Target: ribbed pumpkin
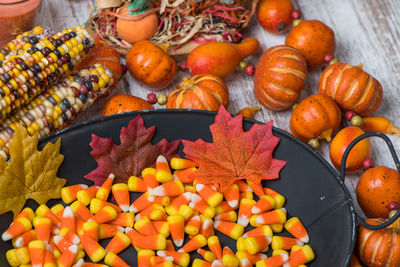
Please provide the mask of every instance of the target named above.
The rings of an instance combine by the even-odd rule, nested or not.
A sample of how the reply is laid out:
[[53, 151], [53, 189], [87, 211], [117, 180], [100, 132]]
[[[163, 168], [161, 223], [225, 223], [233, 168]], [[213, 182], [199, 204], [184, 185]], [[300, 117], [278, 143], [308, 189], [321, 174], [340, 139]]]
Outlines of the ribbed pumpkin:
[[259, 102], [266, 108], [272, 110], [283, 110], [289, 108], [296, 102], [300, 95], [300, 91], [304, 88], [304, 81], [306, 77], [307, 68], [305, 59], [299, 51], [291, 47], [284, 45], [271, 47], [263, 54], [259, 61], [255, 72], [254, 83], [254, 92]]
[[318, 85], [320, 93], [328, 95], [335, 99], [335, 100], [344, 110], [351, 110], [362, 116], [368, 115], [376, 111], [382, 102], [382, 88], [380, 83], [373, 77], [364, 71], [359, 67], [350, 65], [342, 62], [338, 62], [331, 65], [323, 71], [320, 77], [319, 83]]
[[[357, 248], [359, 255], [360, 259], [363, 263], [369, 267], [396, 267], [400, 266], [400, 231], [390, 228], [386, 228], [376, 231], [367, 229], [360, 225], [358, 235], [358, 243]], [[384, 219], [369, 219], [366, 221], [370, 224], [379, 224], [384, 222]]]
[[341, 110], [331, 97], [320, 94], [315, 94], [303, 99], [294, 109], [291, 115], [290, 122], [290, 128], [293, 135], [304, 141], [307, 141], [311, 139], [324, 139], [329, 142], [331, 139], [331, 134], [340, 127], [341, 119]]
[[211, 75], [196, 75], [190, 78], [184, 78], [182, 83], [176, 87], [173, 91], [169, 93], [166, 108], [171, 109], [197, 109], [214, 111], [218, 111], [221, 104], [226, 108], [229, 106], [229, 92], [223, 80], [217, 76]]
[[167, 52], [160, 47], [147, 40], [143, 40], [135, 43], [132, 46], [126, 57], [127, 68], [133, 77], [148, 86], [156, 90], [166, 86], [171, 81], [175, 74], [177, 69], [176, 63], [173, 58], [168, 55]]

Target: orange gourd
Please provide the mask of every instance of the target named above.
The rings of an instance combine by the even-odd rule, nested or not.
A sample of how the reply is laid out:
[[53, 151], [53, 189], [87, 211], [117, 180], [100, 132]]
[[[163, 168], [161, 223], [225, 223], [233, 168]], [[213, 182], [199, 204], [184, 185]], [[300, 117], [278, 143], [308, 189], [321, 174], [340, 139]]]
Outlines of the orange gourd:
[[169, 109], [197, 109], [214, 111], [218, 111], [220, 104], [227, 108], [229, 104], [229, 92], [223, 80], [217, 76], [209, 75], [196, 75], [190, 78], [184, 78], [182, 83], [176, 87], [173, 91], [169, 93], [166, 108]]
[[301, 53], [294, 48], [284, 45], [271, 47], [263, 54], [259, 61], [255, 72], [254, 83], [254, 92], [259, 102], [268, 109], [273, 110], [283, 110], [289, 108], [296, 102], [300, 95], [300, 91], [304, 88], [304, 83], [306, 76], [307, 69], [305, 60]]
[[320, 94], [316, 94], [308, 97], [301, 101], [294, 109], [291, 115], [290, 122], [290, 128], [293, 135], [302, 140], [307, 141], [311, 139], [324, 139], [330, 142], [331, 138], [331, 134], [339, 128], [341, 121], [341, 112], [339, 108], [332, 98]]
[[336, 46], [334, 31], [319, 20], [303, 20], [296, 26], [292, 28], [287, 37], [285, 41], [285, 44], [295, 48], [303, 54], [307, 61], [307, 66], [310, 68], [315, 68], [319, 67], [323, 65], [325, 56], [329, 54], [334, 54]]
[[126, 57], [127, 68], [133, 77], [141, 82], [154, 89], [159, 89], [167, 85], [171, 81], [175, 74], [177, 69], [176, 63], [172, 57], [171, 57], [160, 47], [147, 40], [143, 40], [135, 43], [132, 46]]
[[[116, 25], [117, 34], [124, 40], [131, 44], [141, 40], [145, 40], [150, 38], [154, 36], [158, 31], [158, 17], [156, 13], [152, 13], [148, 14], [144, 14], [142, 18], [129, 20], [122, 17], [121, 18], [117, 18]], [[121, 9], [118, 14], [125, 17], [134, 15], [128, 10], [128, 5], [124, 5]]]
[[291, 14], [294, 8], [293, 3], [289, 0], [261, 0], [258, 5], [257, 14], [257, 19], [260, 25], [266, 30], [273, 33], [282, 33], [286, 31], [290, 26], [293, 20]]
[[319, 92], [330, 96], [345, 110], [351, 110], [362, 116], [368, 115], [376, 111], [382, 102], [382, 88], [380, 83], [373, 77], [364, 71], [359, 67], [340, 62], [331, 65], [322, 72], [318, 85], [319, 89]]
[[366, 170], [359, 180], [356, 188], [357, 200], [364, 213], [369, 217], [374, 217], [387, 218], [389, 214], [388, 205], [392, 201], [400, 203], [400, 179], [398, 171], [384, 166], [377, 166], [377, 167]]
[[[358, 229], [358, 243], [356, 249], [359, 255], [360, 260], [368, 267], [396, 267], [400, 266], [400, 231], [390, 228], [386, 228], [379, 230], [371, 230], [367, 229], [360, 225]], [[384, 219], [369, 219], [366, 221], [370, 224], [379, 224], [384, 222]]]
[[134, 96], [126, 94], [118, 94], [113, 96], [112, 96], [105, 104], [102, 111], [102, 116], [104, 116], [131, 111], [144, 110], [149, 110], [154, 109], [154, 107], [146, 101], [144, 99]]
[[[330, 158], [333, 165], [338, 169], [340, 169], [341, 163], [342, 158], [345, 151], [349, 144], [356, 138], [361, 135], [365, 133], [363, 130], [358, 127], [354, 126], [351, 126], [341, 129], [333, 139], [330, 146]], [[368, 139], [364, 139], [354, 146], [348, 156], [346, 163], [346, 171], [351, 172], [357, 171], [362, 169], [364, 160], [369, 158], [371, 154], [371, 148], [370, 143]]]

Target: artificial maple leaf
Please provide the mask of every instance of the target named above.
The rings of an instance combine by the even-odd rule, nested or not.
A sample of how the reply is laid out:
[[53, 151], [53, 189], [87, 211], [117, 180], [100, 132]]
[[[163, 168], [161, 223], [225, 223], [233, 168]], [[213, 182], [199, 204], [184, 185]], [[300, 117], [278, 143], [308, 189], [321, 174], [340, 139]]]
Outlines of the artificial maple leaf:
[[266, 180], [278, 178], [280, 170], [285, 166], [286, 162], [272, 157], [273, 152], [280, 139], [272, 135], [272, 121], [262, 125], [258, 124], [254, 124], [249, 131], [245, 132], [242, 125], [242, 115], [232, 118], [222, 105], [218, 113], [215, 118], [215, 123], [209, 127], [213, 137], [213, 143], [208, 143], [200, 139], [194, 142], [185, 140], [183, 142], [186, 157], [199, 164], [199, 170], [193, 174], [199, 183], [209, 184], [210, 183], [219, 183], [221, 192], [237, 180], [244, 179], [248, 179], [256, 183]]
[[12, 211], [15, 217], [23, 207], [26, 200], [30, 198], [41, 204], [45, 204], [49, 199], [58, 198], [60, 197], [61, 188], [65, 185], [66, 180], [57, 177], [57, 172], [59, 167], [63, 160], [64, 156], [59, 153], [60, 147], [60, 139], [54, 144], [48, 142], [41, 151], [37, 151], [38, 139], [38, 135], [29, 136], [27, 130], [23, 127], [18, 127], [14, 133], [12, 141], [9, 144], [9, 150], [11, 161], [7, 162], [0, 156], [0, 215], [8, 211]]
[[148, 128], [145, 127], [143, 119], [139, 115], [128, 123], [127, 127], [122, 127], [120, 134], [121, 145], [116, 145], [111, 138], [102, 138], [92, 134], [92, 140], [90, 144], [92, 148], [91, 154], [98, 164], [97, 168], [85, 176], [85, 178], [92, 181], [97, 185], [101, 185], [107, 178], [110, 173], [116, 174], [115, 182], [127, 182], [130, 176], [139, 176], [144, 168], [154, 166], [159, 155], [164, 155], [168, 160], [175, 155], [180, 142], [180, 140], [169, 142], [165, 139], [163, 139], [155, 145], [150, 144], [155, 131], [155, 126]]

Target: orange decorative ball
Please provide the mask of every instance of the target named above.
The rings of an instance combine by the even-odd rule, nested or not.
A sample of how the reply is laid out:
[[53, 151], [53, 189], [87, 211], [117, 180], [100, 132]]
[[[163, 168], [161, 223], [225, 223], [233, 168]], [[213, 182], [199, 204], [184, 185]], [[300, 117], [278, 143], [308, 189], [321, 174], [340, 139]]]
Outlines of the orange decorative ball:
[[290, 122], [290, 129], [294, 136], [306, 142], [312, 139], [324, 139], [330, 142], [331, 138], [331, 134], [339, 128], [341, 121], [341, 112], [337, 104], [330, 97], [320, 94], [315, 94], [303, 99], [294, 109], [291, 115]]
[[281, 33], [286, 31], [290, 26], [292, 22], [291, 14], [294, 8], [292, 2], [289, 0], [261, 0], [258, 5], [257, 14], [257, 18], [260, 25], [266, 30], [273, 33]]
[[[136, 20], [132, 20], [121, 18], [117, 18], [116, 25], [117, 34], [124, 40], [131, 44], [141, 40], [145, 40], [150, 38], [154, 36], [158, 31], [158, 17], [156, 13], [152, 13], [148, 15]], [[128, 9], [129, 5], [125, 5], [119, 12], [119, 15], [126, 16], [133, 16]]]
[[387, 206], [392, 201], [400, 203], [400, 179], [398, 171], [384, 166], [377, 166], [377, 167], [366, 170], [359, 180], [356, 188], [357, 200], [364, 213], [369, 217], [387, 218], [389, 213]]
[[284, 45], [271, 47], [263, 54], [259, 61], [255, 72], [254, 83], [254, 92], [259, 102], [268, 109], [273, 110], [283, 110], [289, 108], [296, 102], [300, 95], [300, 91], [304, 88], [304, 83], [306, 76], [307, 69], [305, 60], [301, 53], [294, 48]]
[[168, 96], [168, 101], [166, 105], [166, 109], [197, 109], [214, 111], [218, 111], [220, 104], [227, 108], [229, 104], [229, 92], [223, 80], [217, 76], [211, 75], [196, 75], [190, 78], [184, 78], [183, 82], [174, 89]]
[[319, 83], [318, 85], [320, 93], [328, 95], [335, 99], [335, 100], [344, 110], [351, 110], [362, 116], [369, 115], [377, 110], [382, 101], [382, 88], [380, 83], [373, 77], [364, 71], [359, 67], [340, 62], [331, 65], [324, 70], [320, 77]]
[[[365, 133], [362, 129], [354, 126], [351, 126], [341, 129], [333, 139], [330, 146], [330, 158], [333, 165], [338, 169], [340, 168], [342, 157], [346, 149], [351, 142], [356, 138], [361, 135]], [[346, 171], [351, 172], [357, 171], [362, 169], [364, 160], [370, 157], [371, 153], [371, 148], [370, 143], [368, 139], [364, 139], [355, 145], [349, 154], [346, 163]]]
[[292, 28], [287, 37], [285, 41], [285, 44], [295, 48], [301, 52], [305, 56], [308, 68], [316, 68], [322, 66], [324, 63], [324, 59], [326, 55], [334, 53], [336, 47], [334, 31], [319, 20], [303, 20], [296, 26]]
[[118, 94], [113, 96], [105, 103], [105, 104], [102, 111], [102, 116], [104, 116], [131, 111], [145, 110], [149, 110], [154, 109], [154, 107], [146, 101], [141, 98], [134, 96], [126, 94]]

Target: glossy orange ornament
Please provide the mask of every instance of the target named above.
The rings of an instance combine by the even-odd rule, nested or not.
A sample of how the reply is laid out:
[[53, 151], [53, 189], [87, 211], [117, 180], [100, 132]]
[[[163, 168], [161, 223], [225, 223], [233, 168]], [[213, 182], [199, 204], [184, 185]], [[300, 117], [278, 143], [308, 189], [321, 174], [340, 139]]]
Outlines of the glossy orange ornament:
[[292, 19], [291, 14], [294, 8], [292, 2], [289, 0], [261, 0], [258, 5], [257, 14], [257, 18], [260, 25], [266, 30], [273, 33], [282, 33], [286, 31], [292, 23]]
[[226, 108], [229, 106], [229, 92], [223, 80], [217, 76], [211, 75], [196, 75], [190, 78], [184, 78], [181, 84], [176, 87], [173, 91], [169, 93], [166, 108], [169, 109], [197, 109], [214, 111], [218, 111], [221, 104]]
[[127, 68], [133, 77], [148, 86], [156, 90], [166, 86], [172, 79], [176, 73], [177, 67], [176, 63], [173, 58], [169, 56], [163, 48], [166, 49], [166, 47], [160, 47], [147, 40], [135, 42], [132, 46], [126, 57]]
[[[342, 157], [346, 149], [351, 142], [356, 138], [361, 135], [365, 133], [363, 130], [355, 126], [351, 126], [341, 129], [333, 139], [330, 146], [330, 158], [333, 165], [338, 169], [340, 169]], [[346, 171], [351, 172], [361, 170], [363, 166], [362, 164], [364, 160], [370, 157], [371, 153], [371, 148], [370, 143], [368, 139], [364, 139], [356, 145], [352, 149], [348, 156], [346, 164]]]
[[[380, 230], [371, 230], [367, 229], [360, 225], [358, 229], [358, 234], [356, 251], [357, 251], [361, 261], [368, 267], [396, 267], [400, 266], [400, 232], [397, 230], [389, 228], [385, 228]], [[386, 220], [382, 219], [369, 219], [366, 221], [370, 224], [375, 224], [375, 225], [383, 223]]]
[[398, 171], [384, 166], [377, 166], [377, 167], [366, 170], [359, 180], [356, 188], [357, 200], [364, 213], [369, 217], [387, 218], [389, 214], [388, 205], [392, 201], [400, 203], [400, 179]]
[[339, 128], [341, 121], [341, 112], [337, 104], [333, 100], [332, 98], [319, 94], [315, 94], [303, 99], [294, 109], [291, 115], [290, 122], [290, 129], [294, 136], [306, 142], [311, 139], [324, 139], [330, 142], [331, 138], [331, 134]]
[[304, 88], [304, 83], [306, 76], [307, 69], [305, 60], [301, 53], [294, 48], [284, 45], [271, 47], [263, 54], [259, 61], [255, 72], [254, 83], [254, 92], [259, 102], [268, 109], [273, 110], [283, 110], [289, 108], [296, 102], [300, 95], [300, 91]]
[[320, 77], [319, 84], [318, 83], [319, 92], [331, 96], [344, 110], [351, 110], [362, 116], [368, 115], [376, 111], [382, 102], [382, 88], [380, 82], [357, 66], [353, 66], [342, 62], [338, 62], [331, 65], [323, 71]]
[[143, 110], [147, 110], [154, 109], [154, 107], [146, 101], [141, 98], [134, 96], [126, 94], [118, 94], [113, 96], [105, 103], [105, 104], [103, 108], [102, 115], [103, 116], [131, 111]]
[[324, 63], [324, 57], [329, 54], [334, 54], [336, 46], [334, 31], [319, 20], [303, 20], [296, 26], [292, 28], [287, 37], [285, 41], [285, 44], [295, 48], [301, 52], [305, 56], [308, 68], [316, 68], [322, 66]]

